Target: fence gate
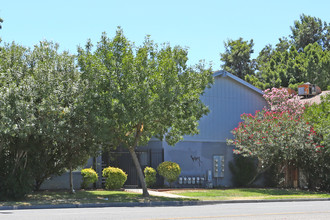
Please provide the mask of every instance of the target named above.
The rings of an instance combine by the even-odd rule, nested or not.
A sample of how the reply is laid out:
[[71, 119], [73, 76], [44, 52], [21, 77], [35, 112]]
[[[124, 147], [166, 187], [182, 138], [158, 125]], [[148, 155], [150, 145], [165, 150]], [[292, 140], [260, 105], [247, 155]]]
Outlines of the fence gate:
[[[127, 180], [125, 183], [125, 187], [139, 187], [141, 186], [133, 160], [129, 152], [126, 150], [121, 149], [116, 151], [110, 152], [104, 152], [102, 155], [102, 169], [106, 167], [111, 166], [121, 168], [127, 175], [128, 173]], [[154, 167], [152, 168], [157, 169], [158, 164], [164, 161], [164, 157], [163, 150], [153, 151], [155, 150], [144, 150], [136, 151], [137, 156], [139, 160], [142, 170], [142, 172], [146, 166]], [[157, 177], [156, 185], [162, 185], [163, 181], [161, 177]], [[102, 180], [102, 185], [104, 184], [104, 180]]]

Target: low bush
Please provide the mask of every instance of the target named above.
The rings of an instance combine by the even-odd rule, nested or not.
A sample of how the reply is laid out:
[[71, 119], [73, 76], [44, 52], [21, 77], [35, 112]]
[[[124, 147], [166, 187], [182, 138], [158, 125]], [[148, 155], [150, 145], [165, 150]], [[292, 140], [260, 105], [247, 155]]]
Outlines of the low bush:
[[156, 182], [156, 170], [154, 168], [150, 167], [146, 167], [144, 170], [145, 179], [147, 186], [148, 187], [149, 187], [153, 186]]
[[81, 188], [84, 189], [88, 188], [91, 184], [95, 183], [98, 179], [98, 175], [95, 171], [94, 169], [90, 168], [86, 168], [81, 170], [81, 174], [83, 178], [83, 181], [81, 185]]
[[105, 188], [108, 189], [118, 189], [122, 188], [127, 179], [127, 175], [122, 169], [114, 167], [109, 166], [109, 167], [103, 169], [102, 174], [102, 176], [106, 178], [105, 184]]
[[181, 172], [181, 168], [180, 167], [177, 163], [169, 161], [165, 161], [160, 164], [159, 165], [157, 168], [158, 173], [166, 179], [166, 181], [170, 183], [171, 186], [173, 182], [177, 180]]

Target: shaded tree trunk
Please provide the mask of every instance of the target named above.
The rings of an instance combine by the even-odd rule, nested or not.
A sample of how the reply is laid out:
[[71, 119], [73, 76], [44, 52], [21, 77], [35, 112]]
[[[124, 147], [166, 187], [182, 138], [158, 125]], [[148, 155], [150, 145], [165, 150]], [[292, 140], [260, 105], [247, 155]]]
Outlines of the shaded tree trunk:
[[72, 170], [72, 166], [70, 166], [70, 170], [69, 173], [70, 173], [69, 177], [70, 189], [70, 193], [73, 194], [75, 193], [75, 191], [73, 187], [73, 177]]
[[143, 197], [149, 197], [149, 195], [146, 184], [144, 176], [138, 159], [135, 151], [134, 147], [129, 147], [129, 151], [132, 157], [134, 164], [136, 168], [139, 179], [143, 190]]
[[45, 181], [38, 179], [34, 181], [36, 182], [35, 183], [34, 187], [35, 191], [39, 191], [42, 183]]
[[257, 171], [256, 175], [252, 178], [253, 179], [249, 181], [247, 185], [250, 186], [248, 185], [252, 185], [255, 180], [261, 176], [259, 175], [261, 175], [267, 171], [271, 166], [270, 164], [269, 166], [263, 169]]

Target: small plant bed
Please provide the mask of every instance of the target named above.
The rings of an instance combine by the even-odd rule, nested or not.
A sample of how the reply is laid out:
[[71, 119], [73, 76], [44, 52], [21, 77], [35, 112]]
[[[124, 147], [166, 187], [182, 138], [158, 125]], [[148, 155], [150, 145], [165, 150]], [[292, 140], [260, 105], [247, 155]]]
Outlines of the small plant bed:
[[245, 200], [276, 199], [307, 199], [312, 198], [310, 199], [321, 198], [330, 198], [330, 193], [322, 192], [317, 192], [307, 191], [295, 189], [276, 189], [254, 188], [244, 188], [240, 189], [216, 189], [208, 190], [204, 189], [174, 190], [167, 193], [171, 193], [189, 197], [194, 198], [201, 200]]
[[46, 205], [71, 204], [87, 204], [91, 203], [95, 204], [102, 203], [125, 202], [127, 203], [134, 202], [162, 201], [191, 201], [197, 199], [181, 198], [170, 198], [154, 196], [150, 196], [149, 198], [143, 198], [141, 194], [123, 191], [90, 190], [78, 190], [75, 194], [71, 194], [66, 191], [45, 191], [35, 192], [26, 196], [26, 198], [19, 201], [0, 201], [0, 206], [17, 206]]

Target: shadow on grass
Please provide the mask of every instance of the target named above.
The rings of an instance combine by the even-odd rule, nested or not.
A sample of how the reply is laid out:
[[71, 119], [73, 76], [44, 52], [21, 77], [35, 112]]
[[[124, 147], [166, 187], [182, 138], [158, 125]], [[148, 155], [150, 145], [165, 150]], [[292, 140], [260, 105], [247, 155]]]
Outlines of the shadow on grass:
[[10, 201], [0, 202], [0, 206], [25, 205], [29, 206], [32, 205], [47, 205], [70, 204], [83, 204], [92, 203], [96, 204], [101, 203], [107, 203], [122, 202], [126, 203], [139, 202], [162, 201], [190, 201], [196, 199], [175, 198], [171, 198], [155, 196], [150, 196], [149, 198], [145, 198], [140, 194], [122, 191], [93, 190], [80, 190], [73, 194], [72, 194], [67, 191], [40, 191], [32, 193], [27, 195], [26, 198], [19, 201]]

